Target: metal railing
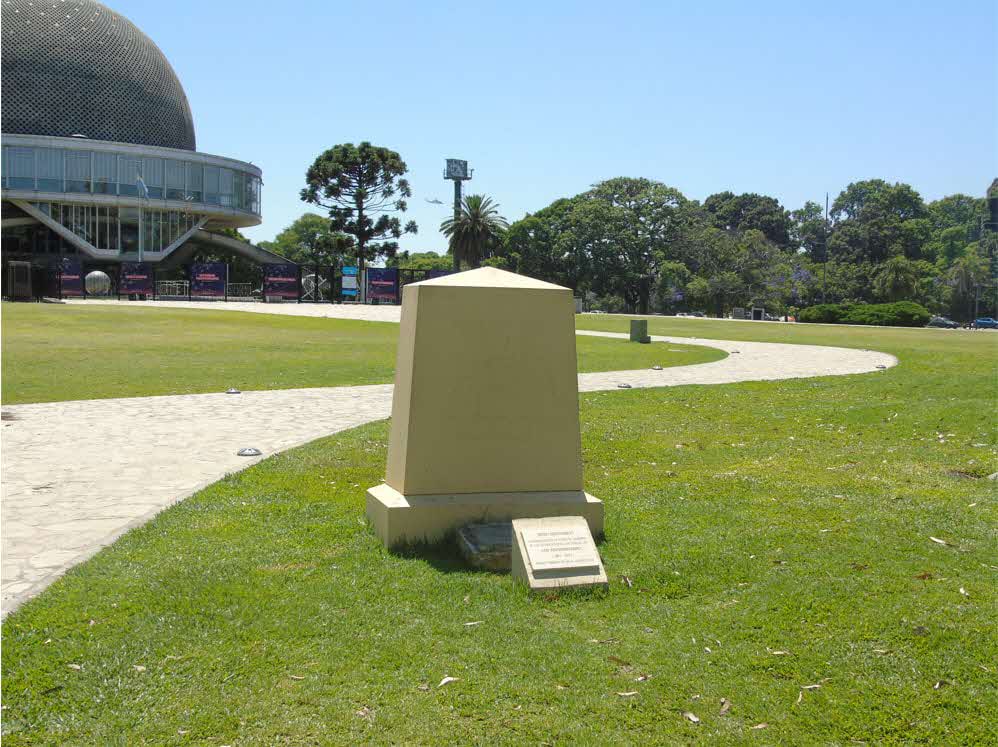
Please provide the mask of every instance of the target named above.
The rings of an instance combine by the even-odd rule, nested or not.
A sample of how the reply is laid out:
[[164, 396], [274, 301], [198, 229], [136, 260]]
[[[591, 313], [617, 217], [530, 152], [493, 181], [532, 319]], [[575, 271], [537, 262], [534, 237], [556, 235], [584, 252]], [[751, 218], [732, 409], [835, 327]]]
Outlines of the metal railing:
[[189, 295], [189, 281], [185, 280], [162, 280], [156, 282], [156, 290], [158, 298], [178, 298], [187, 299]]

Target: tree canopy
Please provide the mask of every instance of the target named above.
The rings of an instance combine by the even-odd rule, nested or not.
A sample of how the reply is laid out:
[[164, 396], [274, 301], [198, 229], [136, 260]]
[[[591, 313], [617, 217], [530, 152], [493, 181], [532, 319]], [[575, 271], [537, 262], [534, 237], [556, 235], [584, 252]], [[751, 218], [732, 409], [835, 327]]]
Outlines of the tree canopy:
[[407, 166], [398, 153], [365, 141], [357, 145], [350, 143], [336, 145], [318, 156], [306, 172], [306, 185], [299, 193], [303, 201], [326, 208], [330, 217], [330, 228], [333, 232], [346, 234], [353, 239], [352, 248], [360, 268], [367, 262], [381, 257], [394, 255], [398, 248], [398, 239], [405, 233], [417, 233], [416, 222], [410, 221], [403, 226], [398, 215], [406, 211], [411, 189], [406, 178]]
[[282, 231], [270, 242], [260, 242], [260, 246], [281, 255], [298, 264], [320, 264], [341, 265], [343, 256], [353, 253], [353, 237], [332, 230], [329, 218], [313, 213], [305, 213]]
[[479, 267], [482, 261], [497, 253], [508, 225], [506, 219], [499, 215], [498, 206], [491, 198], [474, 194], [464, 198], [458, 215], [444, 220], [441, 225], [441, 230], [449, 240], [449, 249], [452, 255], [455, 269], [459, 269], [462, 262], [473, 268]]
[[735, 306], [762, 305], [776, 313], [821, 302], [916, 301], [933, 311], [965, 319], [977, 309], [993, 311], [998, 235], [981, 232], [986, 200], [958, 193], [927, 204], [910, 185], [875, 179], [851, 183], [834, 199], [827, 222], [821, 205], [810, 201], [792, 212], [767, 195], [720, 192], [699, 203], [670, 186], [647, 179], [619, 177], [598, 184], [576, 196], [562, 199], [510, 225], [500, 250], [502, 258], [511, 269], [569, 287], [609, 311], [661, 311], [700, 310], [723, 315]]

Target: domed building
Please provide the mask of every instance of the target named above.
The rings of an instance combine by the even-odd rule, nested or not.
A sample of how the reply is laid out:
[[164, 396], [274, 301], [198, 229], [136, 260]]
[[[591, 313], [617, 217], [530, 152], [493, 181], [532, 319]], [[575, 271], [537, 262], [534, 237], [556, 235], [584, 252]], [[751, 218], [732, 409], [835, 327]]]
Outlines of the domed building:
[[194, 123], [187, 97], [170, 63], [153, 41], [124, 17], [94, 0], [0, 0], [0, 55], [2, 63], [2, 234], [5, 270], [9, 260], [30, 261], [34, 266], [53, 265], [69, 255], [96, 266], [138, 261], [172, 268], [190, 259], [199, 248], [241, 255], [259, 262], [287, 262], [281, 257], [216, 232], [221, 229], [251, 226], [261, 223], [261, 170], [250, 163], [197, 151]]

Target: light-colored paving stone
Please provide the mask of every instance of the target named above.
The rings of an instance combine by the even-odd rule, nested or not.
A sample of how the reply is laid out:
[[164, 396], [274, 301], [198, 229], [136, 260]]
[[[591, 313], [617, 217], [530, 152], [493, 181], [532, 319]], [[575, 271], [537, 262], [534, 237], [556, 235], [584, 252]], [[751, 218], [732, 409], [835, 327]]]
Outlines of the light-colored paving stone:
[[265, 314], [360, 320], [365, 321], [400, 322], [401, 306], [387, 305], [340, 304], [320, 303], [282, 303], [187, 301], [124, 301], [96, 299], [67, 299], [64, 303], [74, 305], [109, 305], [131, 308], [165, 308], [244, 312]]
[[[34, 404], [5, 407], [2, 434], [2, 611], [4, 615], [132, 527], [210, 483], [260, 460], [235, 455], [241, 447], [254, 446], [266, 456], [329, 434], [389, 416], [392, 387], [388, 385], [245, 392], [238, 395], [206, 394]], [[615, 389], [623, 382], [636, 388], [725, 383], [872, 372], [898, 363], [891, 355], [854, 349], [654, 336], [655, 342], [703, 344], [725, 350], [730, 355], [719, 362], [662, 369], [580, 374], [579, 387], [582, 392]], [[397, 311], [398, 307], [318, 306], [295, 304], [295, 308], [327, 311], [376, 309]], [[267, 307], [261, 304], [245, 304], [252, 311]], [[625, 337], [611, 333], [583, 332], [596, 335]], [[669, 354], [667, 345], [662, 346], [663, 362]]]

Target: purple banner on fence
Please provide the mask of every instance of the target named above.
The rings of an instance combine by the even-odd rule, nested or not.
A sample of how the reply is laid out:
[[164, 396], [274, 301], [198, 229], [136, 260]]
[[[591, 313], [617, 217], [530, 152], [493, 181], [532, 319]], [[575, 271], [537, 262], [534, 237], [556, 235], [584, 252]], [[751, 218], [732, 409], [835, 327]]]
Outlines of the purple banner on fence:
[[152, 265], [147, 263], [122, 263], [120, 268], [119, 293], [128, 295], [137, 294], [154, 295], [154, 282]]
[[191, 265], [190, 274], [190, 296], [211, 297], [224, 297], [226, 293], [227, 267], [226, 263], [200, 263]]
[[298, 266], [290, 264], [263, 264], [263, 297], [298, 298], [299, 293], [298, 280]]
[[397, 302], [398, 298], [398, 270], [394, 268], [367, 268], [367, 298]]
[[82, 266], [80, 260], [69, 258], [63, 258], [60, 263], [59, 268], [59, 272], [60, 292], [62, 297], [82, 297], [84, 289], [82, 271]]

